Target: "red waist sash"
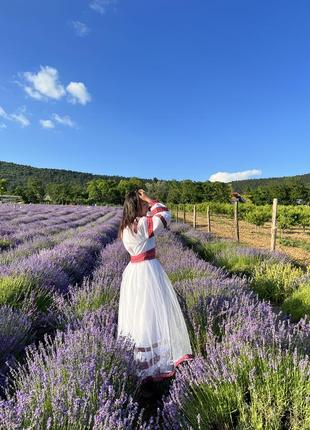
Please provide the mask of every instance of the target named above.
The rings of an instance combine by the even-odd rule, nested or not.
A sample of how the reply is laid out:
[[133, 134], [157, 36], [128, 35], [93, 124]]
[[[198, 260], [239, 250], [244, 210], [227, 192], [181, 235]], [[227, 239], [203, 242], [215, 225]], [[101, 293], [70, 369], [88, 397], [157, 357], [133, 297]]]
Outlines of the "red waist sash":
[[153, 249], [147, 250], [147, 251], [131, 257], [130, 261], [133, 263], [141, 262], [141, 261], [153, 259], [155, 258], [155, 248], [151, 248]]

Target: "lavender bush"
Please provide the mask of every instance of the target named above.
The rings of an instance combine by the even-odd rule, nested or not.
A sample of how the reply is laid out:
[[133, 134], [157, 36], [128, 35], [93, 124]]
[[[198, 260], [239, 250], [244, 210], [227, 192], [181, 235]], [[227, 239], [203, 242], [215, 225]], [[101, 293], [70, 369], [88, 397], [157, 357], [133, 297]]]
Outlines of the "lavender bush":
[[286, 314], [275, 312], [270, 303], [259, 299], [256, 293], [252, 291], [246, 277], [229, 276], [226, 271], [200, 259], [193, 251], [185, 247], [178, 235], [181, 231], [188, 232], [187, 227], [177, 226], [179, 233], [167, 232], [158, 238], [157, 254], [176, 290], [188, 326], [195, 359], [178, 366], [175, 377], [150, 420], [136, 400], [138, 386], [133, 358], [133, 345], [116, 341], [117, 309], [121, 275], [128, 261], [128, 255], [118, 240], [103, 249], [92, 277], [86, 277], [79, 289], [71, 284], [67, 301], [60, 296], [57, 306], [60, 324], [65, 332], [58, 332], [55, 341], [47, 337], [39, 347], [31, 347], [27, 353], [27, 364], [12, 372], [12, 380], [5, 399], [0, 403], [0, 428], [11, 429], [70, 429], [184, 429], [308, 429], [310, 422], [310, 369], [309, 365], [310, 341], [310, 325], [305, 317], [295, 325]]
[[132, 345], [128, 342], [115, 342], [115, 335], [116, 326], [114, 314], [104, 309], [94, 313], [88, 314], [74, 330], [68, 329], [65, 333], [59, 332], [53, 341], [47, 338], [38, 348], [29, 348], [27, 352], [27, 361], [25, 365], [14, 371], [14, 398], [8, 394], [8, 400], [0, 402], [0, 427], [8, 430], [25, 428], [32, 429], [108, 429], [137, 428], [141, 423], [141, 413], [131, 397], [126, 394], [127, 391], [133, 391], [136, 384], [134, 363], [132, 353]]

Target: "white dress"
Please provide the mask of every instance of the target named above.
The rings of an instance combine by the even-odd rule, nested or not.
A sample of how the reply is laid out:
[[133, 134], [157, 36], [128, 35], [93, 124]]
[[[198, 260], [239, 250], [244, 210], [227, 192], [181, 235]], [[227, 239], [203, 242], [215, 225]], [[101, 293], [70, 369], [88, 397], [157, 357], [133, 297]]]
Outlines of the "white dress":
[[[138, 365], [138, 377], [141, 382], [151, 379], [157, 381], [174, 375], [176, 366], [185, 360], [191, 360], [193, 356], [186, 324], [174, 289], [167, 275], [158, 260], [152, 254], [151, 259], [147, 259], [137, 262], [130, 261], [123, 272], [120, 292], [117, 337], [126, 336], [130, 337], [135, 343], [135, 359]], [[124, 246], [131, 256], [131, 259], [138, 259], [155, 251], [155, 237], [168, 227], [171, 221], [171, 212], [161, 203], [153, 199], [148, 215], [140, 218], [137, 224], [137, 233], [132, 233], [128, 226], [124, 229], [122, 238]]]

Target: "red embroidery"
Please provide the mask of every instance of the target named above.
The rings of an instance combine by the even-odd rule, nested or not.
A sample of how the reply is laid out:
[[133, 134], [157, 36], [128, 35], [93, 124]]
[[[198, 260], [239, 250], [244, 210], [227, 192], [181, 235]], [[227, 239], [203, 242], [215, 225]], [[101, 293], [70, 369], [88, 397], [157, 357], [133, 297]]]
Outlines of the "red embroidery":
[[[167, 378], [169, 378], [175, 376], [176, 372], [176, 370], [173, 370], [168, 372], [150, 375], [144, 378], [140, 381], [142, 385], [144, 382], [151, 381], [161, 381]], [[177, 360], [174, 364], [175, 367], [177, 367], [181, 362], [194, 359], [194, 355], [192, 354], [185, 354]]]
[[147, 225], [149, 239], [150, 238], [154, 236], [153, 227], [153, 218], [150, 216], [148, 216], [147, 219]]
[[170, 210], [166, 207], [158, 207], [156, 208], [155, 208], [150, 212], [154, 215], [160, 212], [167, 211], [168, 211]]
[[153, 347], [154, 348], [155, 348], [159, 346], [159, 345], [158, 341], [157, 343], [155, 343], [150, 347], [136, 347], [135, 350], [143, 352], [151, 351]]
[[192, 354], [186, 354], [180, 358], [175, 362], [175, 366], [177, 366], [182, 362], [187, 360], [191, 360], [194, 359], [194, 355]]
[[147, 360], [143, 361], [138, 361], [137, 363], [137, 367], [140, 369], [146, 369], [150, 367], [155, 365], [159, 360], [160, 362], [160, 355], [155, 354], [155, 356], [148, 361]]
[[155, 199], [154, 199], [149, 202], [151, 207], [157, 203], [159, 203], [159, 201]]
[[151, 249], [146, 251], [142, 253], [138, 254], [134, 256], [131, 256], [131, 262], [134, 263], [140, 262], [146, 260], [154, 259], [155, 257], [155, 248], [153, 248]]

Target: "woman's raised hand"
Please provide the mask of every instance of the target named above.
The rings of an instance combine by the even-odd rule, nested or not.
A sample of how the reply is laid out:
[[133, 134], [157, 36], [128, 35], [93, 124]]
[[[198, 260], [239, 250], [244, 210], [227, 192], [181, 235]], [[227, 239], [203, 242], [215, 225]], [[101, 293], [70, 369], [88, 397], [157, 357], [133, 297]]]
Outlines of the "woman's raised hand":
[[151, 200], [147, 195], [143, 189], [139, 189], [138, 192], [138, 194], [141, 200], [148, 202]]

